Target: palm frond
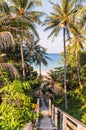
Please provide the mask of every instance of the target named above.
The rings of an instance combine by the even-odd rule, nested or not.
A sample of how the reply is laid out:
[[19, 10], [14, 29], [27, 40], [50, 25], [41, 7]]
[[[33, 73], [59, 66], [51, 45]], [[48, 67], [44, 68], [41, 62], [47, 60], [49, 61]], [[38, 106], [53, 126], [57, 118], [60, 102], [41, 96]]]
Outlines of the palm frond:
[[1, 48], [5, 48], [11, 45], [12, 44], [14, 44], [14, 42], [12, 34], [10, 32], [4, 31], [6, 32], [0, 32], [0, 46]]
[[77, 16], [77, 20], [78, 18], [79, 17], [84, 13], [85, 15], [86, 9], [86, 5], [85, 5], [78, 11]]
[[58, 14], [62, 15], [62, 11], [60, 5], [57, 3], [55, 3], [51, 1], [50, 2], [53, 6], [53, 8], [56, 13], [57, 14]]
[[67, 11], [70, 12], [71, 9], [75, 3], [75, 0], [74, 0], [70, 1], [70, 2], [67, 7]]
[[17, 70], [12, 64], [8, 63], [0, 63], [0, 68], [1, 68], [10, 72], [10, 74], [16, 78], [17, 77], [19, 77], [18, 71]]
[[76, 5], [74, 9], [73, 7], [69, 12], [69, 15], [73, 14], [72, 15], [72, 16], [77, 15], [78, 10], [82, 9], [81, 8], [81, 6], [80, 5]]
[[42, 1], [40, 0], [35, 0], [28, 2], [25, 8], [25, 10], [30, 10], [34, 7], [37, 6], [35, 7], [40, 6], [42, 6]]
[[2, 15], [0, 18], [0, 26], [4, 25], [9, 18], [9, 15]]
[[70, 32], [74, 34], [75, 35], [80, 35], [80, 34], [79, 30], [75, 27], [75, 25], [71, 23], [69, 26]]
[[63, 11], [66, 15], [67, 11], [67, 8], [70, 1], [71, 0], [62, 0], [62, 13]]
[[54, 29], [52, 30], [48, 37], [49, 39], [52, 35], [53, 38], [51, 39], [54, 40], [54, 39], [58, 34], [58, 33], [60, 30], [59, 26], [55, 26], [57, 27], [53, 26], [51, 26], [45, 29], [49, 29], [54, 27]]
[[27, 16], [25, 17], [35, 23], [38, 23], [39, 24], [43, 22], [39, 19], [43, 16], [46, 15], [44, 12], [35, 11], [31, 11], [27, 13], [28, 17]]
[[4, 0], [0, 0], [0, 11], [6, 13], [6, 14], [10, 14], [10, 10], [8, 5]]

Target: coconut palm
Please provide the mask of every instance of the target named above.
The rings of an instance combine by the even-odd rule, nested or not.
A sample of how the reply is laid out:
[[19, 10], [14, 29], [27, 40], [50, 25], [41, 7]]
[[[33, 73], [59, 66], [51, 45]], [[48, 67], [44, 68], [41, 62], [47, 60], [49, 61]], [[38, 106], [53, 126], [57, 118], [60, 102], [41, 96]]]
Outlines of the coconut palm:
[[[40, 18], [41, 15], [42, 17], [43, 13], [42, 12], [36, 11], [31, 11], [31, 9], [35, 7], [36, 6], [37, 6], [41, 5], [41, 1], [39, 0], [27, 1], [29, 0], [21, 0], [23, 1], [19, 0], [20, 1], [15, 0], [11, 0], [13, 4], [12, 4], [11, 8], [10, 6], [12, 12], [12, 16], [16, 17], [20, 17], [24, 18], [22, 20], [25, 22], [23, 23], [28, 23], [27, 30], [30, 30], [34, 32], [37, 37], [38, 35], [38, 34], [36, 30], [35, 29], [35, 24], [33, 23], [39, 23], [37, 24], [41, 23]], [[23, 46], [24, 36], [26, 33], [28, 31], [25, 31], [25, 33], [22, 33], [21, 40], [21, 53], [22, 65], [23, 75], [23, 79], [25, 79], [25, 74], [24, 65], [24, 61]], [[28, 37], [28, 34], [27, 35]]]
[[79, 67], [80, 69], [79, 65], [79, 61], [78, 56], [79, 52], [83, 49], [83, 45], [85, 44], [85, 40], [86, 40], [84, 36], [79, 35], [75, 35], [70, 39], [69, 44], [69, 45], [71, 48], [70, 52], [71, 50], [73, 54], [74, 52], [76, 61], [77, 71], [78, 80], [80, 87], [81, 85], [80, 72], [80, 71]]
[[31, 66], [32, 63], [36, 63], [34, 64], [39, 65], [39, 75], [41, 78], [41, 63], [44, 63], [42, 64], [47, 65], [47, 63], [46, 59], [49, 59], [48, 55], [47, 57], [46, 49], [38, 44], [38, 41], [36, 41], [30, 44], [27, 44], [25, 48], [25, 52], [26, 58], [25, 60], [29, 62]]
[[53, 40], [55, 36], [56, 37], [61, 29], [63, 29], [63, 34], [64, 50], [64, 88], [65, 104], [65, 109], [68, 109], [67, 100], [67, 95], [66, 80], [66, 46], [65, 42], [66, 36], [66, 31], [68, 32], [72, 32], [72, 33], [76, 32], [75, 28], [73, 24], [74, 17], [78, 9], [78, 8], [77, 4], [76, 6], [74, 6], [75, 2], [75, 0], [61, 0], [61, 4], [59, 5], [56, 1], [56, 3], [51, 2], [51, 3], [53, 6], [54, 11], [49, 15], [51, 16], [48, 16], [45, 22], [45, 23], [47, 26], [47, 28], [45, 30], [51, 29], [52, 30], [49, 36], [49, 37], [52, 36], [53, 36]]
[[41, 45], [38, 51], [38, 56], [36, 60], [36, 65], [39, 65], [39, 73], [40, 79], [42, 75], [41, 72], [41, 66], [42, 64], [46, 66], [47, 66], [48, 62], [47, 64], [47, 59], [49, 59], [50, 61], [50, 59], [47, 54], [46, 51], [47, 50], [43, 47]]

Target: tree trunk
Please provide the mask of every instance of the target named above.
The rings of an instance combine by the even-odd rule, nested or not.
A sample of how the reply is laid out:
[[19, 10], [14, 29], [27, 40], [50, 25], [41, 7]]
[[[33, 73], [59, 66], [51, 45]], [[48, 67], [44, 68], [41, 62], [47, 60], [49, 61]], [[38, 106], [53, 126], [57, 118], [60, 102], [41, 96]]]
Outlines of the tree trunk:
[[52, 85], [53, 91], [53, 102], [55, 100], [54, 89], [54, 85], [55, 85], [54, 81], [52, 81]]
[[81, 87], [81, 83], [80, 74], [79, 65], [78, 58], [77, 49], [75, 45], [75, 49], [76, 61], [77, 72], [78, 82], [80, 87]]
[[40, 61], [39, 68], [39, 78], [40, 82], [39, 89], [39, 97], [41, 93], [41, 91], [40, 93], [41, 81], [41, 75], [42, 77], [41, 72], [41, 63]]
[[29, 65], [30, 77], [30, 81], [31, 79], [31, 62]]
[[67, 92], [66, 79], [66, 49], [65, 36], [65, 26], [63, 29], [63, 36], [64, 48], [64, 93], [65, 105], [65, 109], [67, 110], [68, 109], [67, 98]]
[[41, 62], [39, 65], [39, 75], [41, 78]]
[[25, 81], [25, 69], [24, 58], [23, 45], [23, 40], [21, 40], [21, 55], [22, 67], [22, 73], [23, 81]]

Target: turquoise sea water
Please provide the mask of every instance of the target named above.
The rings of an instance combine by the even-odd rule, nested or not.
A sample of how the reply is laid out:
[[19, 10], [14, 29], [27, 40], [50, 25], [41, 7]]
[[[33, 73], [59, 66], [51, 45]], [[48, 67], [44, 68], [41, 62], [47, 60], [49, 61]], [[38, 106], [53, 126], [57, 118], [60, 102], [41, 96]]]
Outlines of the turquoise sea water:
[[[46, 66], [44, 66], [43, 63], [41, 69], [42, 67], [42, 73], [44, 74], [48, 72], [50, 70], [55, 68], [56, 67], [62, 66], [61, 60], [62, 58], [60, 54], [54, 53], [48, 53], [48, 57], [52, 59], [51, 60], [47, 59], [48, 65]], [[34, 65], [33, 66], [35, 70], [39, 71], [39, 67]]]

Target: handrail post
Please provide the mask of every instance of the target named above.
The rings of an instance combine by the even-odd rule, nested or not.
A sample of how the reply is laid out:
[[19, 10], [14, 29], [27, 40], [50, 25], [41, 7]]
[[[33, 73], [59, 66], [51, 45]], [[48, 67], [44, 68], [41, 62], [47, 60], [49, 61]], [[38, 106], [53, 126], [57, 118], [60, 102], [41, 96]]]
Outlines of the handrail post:
[[[37, 115], [39, 112], [39, 103], [40, 105], [39, 101], [40, 102], [38, 97], [37, 102]], [[36, 120], [36, 127], [38, 123], [38, 117]]]
[[53, 123], [55, 126], [55, 106], [53, 106]]
[[51, 100], [49, 98], [49, 116], [51, 116]]
[[55, 108], [55, 125], [57, 128], [58, 124], [58, 114], [56, 106]]
[[54, 119], [53, 108], [54, 110], [54, 105], [52, 103], [52, 120]]
[[63, 123], [62, 130], [66, 130], [66, 117], [64, 113], [63, 114]]
[[63, 118], [63, 114], [60, 110], [60, 130], [62, 130], [62, 124]]

